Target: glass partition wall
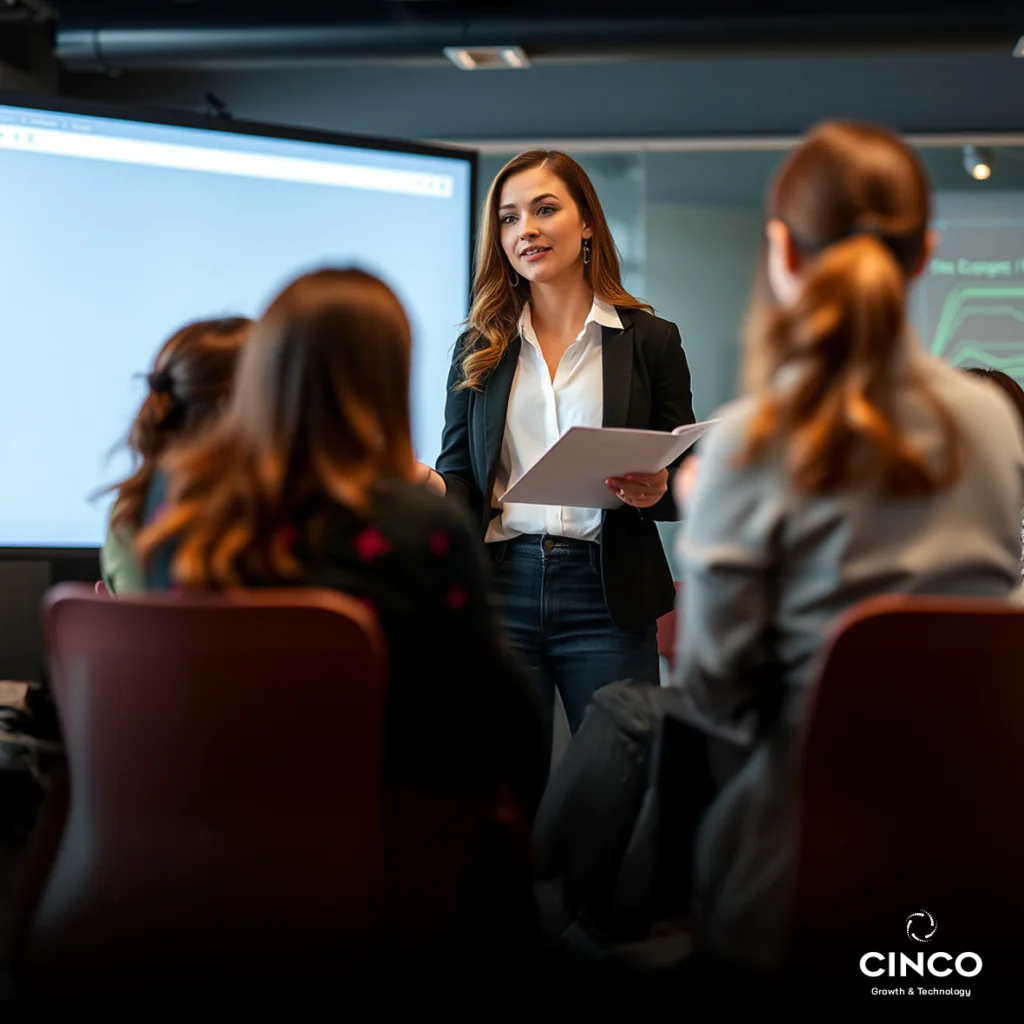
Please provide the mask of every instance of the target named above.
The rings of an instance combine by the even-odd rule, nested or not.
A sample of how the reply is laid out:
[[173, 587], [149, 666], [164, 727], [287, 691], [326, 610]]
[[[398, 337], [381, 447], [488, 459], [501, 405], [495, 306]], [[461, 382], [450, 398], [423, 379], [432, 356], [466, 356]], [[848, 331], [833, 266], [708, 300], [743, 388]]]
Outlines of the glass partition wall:
[[[765, 143], [740, 140], [735, 143], [634, 145], [623, 142], [561, 146], [585, 168], [596, 187], [620, 252], [625, 288], [651, 302], [659, 314], [679, 325], [692, 375], [696, 417], [707, 418], [737, 393], [742, 327], [763, 235], [763, 198], [768, 181], [789, 148], [787, 142]], [[935, 221], [941, 244], [926, 273], [914, 287], [911, 314], [926, 347], [958, 366], [989, 365], [1005, 369], [1024, 383], [1024, 139], [962, 139], [950, 137], [918, 141], [936, 191]], [[526, 146], [501, 148], [493, 143], [486, 145], [479, 170], [479, 199], [482, 203], [491, 179], [508, 159]], [[663, 526], [662, 537], [674, 566], [674, 524]]]

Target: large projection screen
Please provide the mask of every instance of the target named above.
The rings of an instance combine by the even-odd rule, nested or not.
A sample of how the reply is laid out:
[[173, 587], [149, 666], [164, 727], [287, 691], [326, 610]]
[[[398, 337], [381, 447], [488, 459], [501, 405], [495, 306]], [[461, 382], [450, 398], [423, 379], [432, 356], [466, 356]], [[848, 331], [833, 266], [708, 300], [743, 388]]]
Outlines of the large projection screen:
[[4, 428], [0, 452], [0, 555], [54, 557], [100, 545], [110, 499], [94, 499], [97, 489], [122, 477], [130, 464], [121, 442], [144, 392], [143, 375], [164, 339], [189, 320], [224, 315], [257, 315], [281, 285], [303, 271], [323, 266], [357, 266], [379, 275], [394, 289], [409, 313], [414, 335], [412, 402], [417, 457], [433, 465], [440, 443], [450, 353], [468, 304], [475, 152], [82, 104], [43, 107], [61, 102], [0, 93], [0, 180], [3, 186], [3, 273], [0, 278]]
[[926, 348], [958, 368], [983, 367], [1003, 370], [1024, 386], [1024, 196], [1019, 192], [988, 191], [984, 195], [942, 190], [936, 196], [934, 226], [938, 231], [939, 245], [916, 287], [911, 313]]

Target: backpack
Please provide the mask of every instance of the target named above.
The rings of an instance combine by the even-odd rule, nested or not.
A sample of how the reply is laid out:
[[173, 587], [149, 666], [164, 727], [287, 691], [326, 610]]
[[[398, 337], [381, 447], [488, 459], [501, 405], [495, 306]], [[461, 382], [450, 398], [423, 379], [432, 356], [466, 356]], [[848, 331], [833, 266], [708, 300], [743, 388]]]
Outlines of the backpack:
[[534, 852], [545, 931], [554, 939], [579, 924], [606, 945], [644, 941], [658, 922], [689, 916], [696, 829], [717, 788], [711, 772], [707, 736], [670, 713], [674, 693], [651, 683], [626, 679], [596, 691], [579, 730], [549, 781], [534, 824]]
[[26, 842], [43, 799], [49, 788], [52, 774], [63, 762], [63, 749], [60, 743], [55, 711], [46, 689], [37, 683], [0, 681], [0, 844], [12, 844], [18, 848]]

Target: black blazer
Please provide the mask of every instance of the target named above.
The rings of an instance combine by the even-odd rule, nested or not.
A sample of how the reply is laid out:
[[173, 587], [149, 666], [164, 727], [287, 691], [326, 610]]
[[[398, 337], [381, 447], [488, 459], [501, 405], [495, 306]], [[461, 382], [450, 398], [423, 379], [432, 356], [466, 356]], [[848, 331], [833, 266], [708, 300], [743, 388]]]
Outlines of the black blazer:
[[[623, 330], [602, 326], [603, 426], [668, 430], [694, 422], [689, 371], [677, 326], [646, 312], [617, 308]], [[483, 539], [495, 510], [490, 505], [503, 442], [509, 397], [522, 342], [518, 333], [509, 343], [505, 354], [480, 391], [470, 389], [454, 390], [461, 378], [462, 338], [457, 346], [448, 380], [442, 450], [435, 467], [444, 479], [449, 493], [469, 506]], [[679, 518], [672, 494], [672, 476], [679, 460], [670, 469], [669, 490], [655, 506], [642, 510], [626, 505], [602, 513], [601, 560], [604, 594], [612, 620], [619, 628], [640, 628], [651, 624], [674, 606], [675, 590], [655, 521], [673, 521]]]

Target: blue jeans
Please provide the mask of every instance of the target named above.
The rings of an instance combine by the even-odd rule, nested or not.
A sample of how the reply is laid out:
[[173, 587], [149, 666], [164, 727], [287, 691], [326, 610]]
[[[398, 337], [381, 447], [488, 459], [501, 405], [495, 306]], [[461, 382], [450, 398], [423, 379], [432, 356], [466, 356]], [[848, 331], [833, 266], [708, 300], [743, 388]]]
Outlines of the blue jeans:
[[508, 643], [533, 681], [546, 716], [548, 737], [553, 731], [554, 690], [560, 694], [572, 735], [578, 730], [593, 692], [609, 683], [629, 678], [658, 682], [660, 670], [655, 622], [640, 630], [621, 630], [612, 623], [603, 594], [599, 546], [595, 543], [550, 536], [528, 535], [486, 545], [491, 559], [493, 593]]

